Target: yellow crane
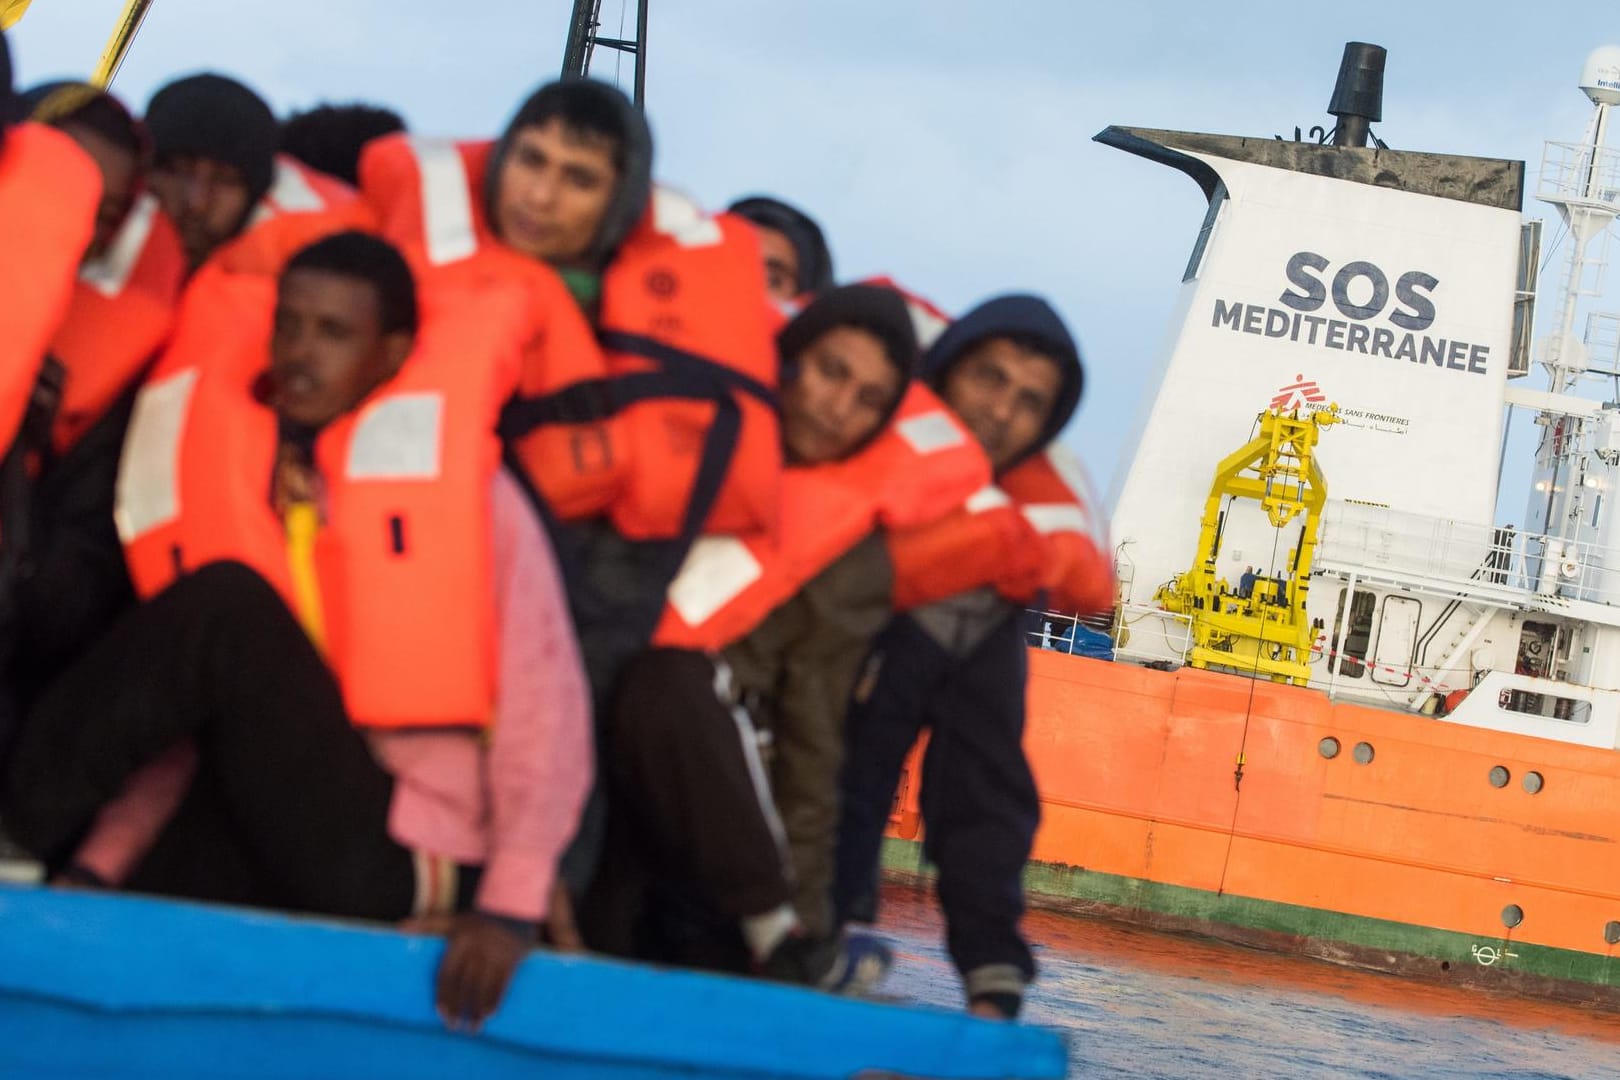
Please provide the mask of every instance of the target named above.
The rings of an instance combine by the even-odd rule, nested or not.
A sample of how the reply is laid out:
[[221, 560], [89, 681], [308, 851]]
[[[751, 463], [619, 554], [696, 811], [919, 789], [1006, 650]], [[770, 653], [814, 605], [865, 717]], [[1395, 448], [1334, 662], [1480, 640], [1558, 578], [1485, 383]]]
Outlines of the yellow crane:
[[[1235, 669], [1301, 685], [1310, 679], [1308, 659], [1314, 631], [1306, 615], [1306, 591], [1328, 488], [1314, 454], [1321, 429], [1341, 421], [1335, 404], [1302, 418], [1297, 411], [1272, 410], [1258, 415], [1256, 437], [1218, 463], [1205, 507], [1193, 567], [1158, 589], [1154, 598], [1164, 609], [1190, 617], [1191, 641], [1188, 662], [1195, 667]], [[1298, 542], [1288, 554], [1286, 574], [1256, 579], [1249, 589], [1235, 588], [1218, 574], [1217, 563], [1228, 512], [1222, 505], [1229, 499], [1257, 500], [1273, 528], [1279, 530], [1301, 518]]]

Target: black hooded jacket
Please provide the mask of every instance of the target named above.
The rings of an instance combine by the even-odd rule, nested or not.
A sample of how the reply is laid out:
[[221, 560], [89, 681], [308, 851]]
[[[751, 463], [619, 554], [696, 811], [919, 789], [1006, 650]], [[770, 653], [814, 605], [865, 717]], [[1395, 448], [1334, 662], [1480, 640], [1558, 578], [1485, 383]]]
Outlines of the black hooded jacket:
[[[1036, 343], [1060, 364], [1062, 382], [1052, 413], [1035, 444], [1018, 461], [1043, 450], [1066, 426], [1080, 403], [1085, 376], [1079, 347], [1056, 311], [1044, 299], [1028, 294], [1010, 294], [985, 301], [951, 324], [926, 353], [922, 363], [923, 378], [937, 391], [942, 390], [947, 371], [973, 346], [992, 337], [1010, 337]], [[1019, 462], [1014, 460], [1000, 471], [1005, 472]]]
[[831, 255], [824, 233], [815, 221], [795, 206], [773, 197], [754, 195], [737, 200], [728, 209], [758, 226], [774, 230], [786, 236], [795, 251], [799, 265], [799, 286], [802, 293], [819, 294], [834, 286], [834, 273]]
[[644, 116], [623, 93], [609, 84], [591, 79], [572, 78], [544, 85], [520, 105], [494, 149], [486, 177], [483, 199], [490, 221], [496, 220], [494, 212], [501, 167], [519, 129], [541, 125], [558, 116], [569, 126], [593, 129], [610, 126], [618, 131], [620, 144], [615, 158], [619, 169], [618, 183], [587, 256], [587, 265], [597, 273], [606, 267], [645, 212], [652, 190], [653, 137]]

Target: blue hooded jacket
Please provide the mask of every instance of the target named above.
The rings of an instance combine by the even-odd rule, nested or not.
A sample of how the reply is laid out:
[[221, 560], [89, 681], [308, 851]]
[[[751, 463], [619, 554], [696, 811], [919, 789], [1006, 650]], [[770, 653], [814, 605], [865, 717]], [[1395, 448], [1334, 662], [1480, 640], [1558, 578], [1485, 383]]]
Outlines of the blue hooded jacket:
[[1045, 448], [1071, 419], [1081, 399], [1085, 376], [1079, 346], [1055, 310], [1042, 298], [1026, 294], [1010, 294], [985, 301], [951, 324], [926, 353], [922, 363], [923, 378], [934, 389], [941, 392], [947, 372], [971, 347], [989, 338], [1004, 336], [1036, 339], [1059, 364], [1063, 380], [1051, 414], [1037, 441], [1026, 453], [1000, 471], [1004, 472], [1022, 460]]

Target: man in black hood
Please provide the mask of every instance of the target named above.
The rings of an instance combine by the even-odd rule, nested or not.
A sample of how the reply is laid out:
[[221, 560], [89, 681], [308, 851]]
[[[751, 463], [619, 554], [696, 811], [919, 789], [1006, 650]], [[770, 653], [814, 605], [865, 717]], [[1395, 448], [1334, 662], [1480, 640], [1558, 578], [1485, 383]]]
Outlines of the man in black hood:
[[831, 255], [822, 230], [812, 218], [797, 207], [775, 198], [755, 195], [739, 199], [728, 208], [754, 225], [759, 232], [767, 276], [767, 290], [774, 299], [784, 302], [793, 301], [803, 296], [814, 296], [832, 287], [834, 276]]
[[493, 231], [510, 248], [553, 266], [564, 279], [587, 314], [593, 314], [599, 299], [601, 274], [644, 212], [651, 194], [652, 136], [644, 117], [615, 87], [589, 79], [568, 79], [543, 86], [520, 106], [494, 150], [487, 175], [484, 206]]
[[[922, 791], [926, 856], [939, 870], [938, 892], [946, 918], [949, 951], [962, 976], [972, 1012], [986, 1017], [1016, 1017], [1035, 964], [1018, 926], [1023, 910], [1022, 873], [1039, 819], [1039, 798], [1022, 748], [1027, 662], [1020, 610], [990, 588], [980, 588], [912, 611], [893, 621], [874, 644], [847, 718], [835, 906], [839, 919], [873, 920], [876, 910], [876, 877], [883, 835], [902, 763], [921, 730], [931, 730]], [[1069, 421], [1081, 398], [1083, 373], [1078, 346], [1056, 312], [1039, 297], [1012, 294], [985, 302], [951, 325], [923, 358], [923, 376], [982, 443], [998, 478], [1047, 446]]]
[[150, 187], [180, 233], [191, 269], [201, 266], [213, 252], [246, 229], [255, 208], [270, 189], [274, 176], [274, 160], [279, 140], [279, 125], [265, 100], [243, 84], [223, 75], [204, 73], [176, 80], [159, 89], [148, 104], [145, 121], [155, 151]]

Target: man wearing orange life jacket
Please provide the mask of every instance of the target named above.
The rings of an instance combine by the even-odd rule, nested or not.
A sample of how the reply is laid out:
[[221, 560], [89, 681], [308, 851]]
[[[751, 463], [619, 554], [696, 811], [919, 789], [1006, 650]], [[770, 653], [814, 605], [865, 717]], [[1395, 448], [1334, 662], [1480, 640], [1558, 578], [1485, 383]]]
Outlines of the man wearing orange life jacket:
[[[646, 646], [661, 614], [665, 590], [699, 531], [770, 527], [774, 518], [779, 449], [771, 400], [775, 360], [755, 237], [740, 219], [706, 217], [684, 198], [652, 185], [652, 138], [643, 115], [614, 87], [588, 80], [569, 80], [542, 87], [521, 104], [498, 142], [453, 145], [389, 136], [369, 144], [361, 159], [362, 191], [380, 219], [384, 234], [422, 251], [436, 274], [513, 281], [546, 271], [533, 291], [548, 308], [559, 276], [597, 339], [565, 353], [570, 331], [550, 312], [524, 367], [523, 384], [502, 423], [510, 452], [547, 521], [565, 573], [599, 717], [603, 716], [622, 664]], [[569, 882], [581, 889], [591, 873], [601, 817], [592, 813], [569, 865]]]
[[[344, 232], [297, 253], [272, 293], [262, 281], [209, 268], [193, 283], [167, 370], [142, 393], [120, 484], [120, 525], [143, 593], [174, 582], [133, 612], [35, 703], [0, 786], [15, 835], [54, 868], [73, 860], [70, 877], [186, 896], [374, 919], [452, 917], [436, 997], [447, 1022], [475, 1025], [491, 1012], [546, 911], [556, 859], [571, 833], [590, 776], [588, 699], [562, 591], [542, 530], [497, 459], [493, 368], [467, 359], [503, 342], [500, 311], [469, 297], [425, 301], [421, 330], [412, 275], [395, 249], [371, 236]], [[232, 561], [186, 564], [210, 551]]]
[[[41, 378], [47, 346], [70, 302], [74, 277], [93, 235], [102, 179], [96, 164], [69, 136], [32, 122], [12, 123], [16, 111], [8, 44], [0, 34], [0, 238], [0, 417], [0, 667], [13, 668], [14, 645], [29, 638], [25, 612], [19, 611], [18, 588], [39, 548], [32, 535], [33, 499], [30, 488], [39, 453], [48, 447], [56, 386]], [[4, 752], [21, 709], [10, 680], [0, 680], [0, 757]]]
[[17, 601], [30, 632], [20, 641], [10, 678], [24, 699], [51, 681], [63, 666], [109, 628], [133, 599], [112, 518], [114, 481], [135, 386], [167, 336], [186, 267], [177, 236], [143, 186], [149, 155], [144, 129], [115, 98], [85, 83], [59, 82], [36, 87], [22, 96], [31, 118], [66, 133], [97, 162], [104, 184], [94, 235], [75, 283], [70, 308], [51, 340], [46, 366], [60, 374], [49, 445], [38, 448], [31, 498], [36, 550]]
[[547, 513], [568, 575], [586, 662], [599, 698], [605, 699], [620, 663], [645, 646], [660, 614], [664, 590], [697, 532], [769, 528], [774, 520], [779, 453], [770, 387], [776, 373], [770, 319], [753, 231], [737, 218], [705, 216], [685, 198], [652, 184], [652, 137], [642, 114], [616, 88], [589, 80], [567, 80], [542, 87], [521, 104], [498, 142], [454, 144], [390, 137], [369, 144], [361, 162], [362, 190], [391, 239], [424, 249], [427, 261], [447, 274], [471, 269], [496, 277], [522, 277], [513, 255], [560, 275], [601, 343], [596, 372], [558, 379], [555, 372], [588, 357], [562, 356], [549, 339], [527, 359], [524, 382], [503, 426], [514, 456]]
[[[906, 302], [891, 289], [859, 285], [830, 290], [815, 300], [777, 336], [783, 365], [784, 510], [780, 537], [700, 539], [670, 590], [670, 605], [655, 641], [663, 646], [630, 662], [605, 727], [604, 765], [614, 806], [607, 866], [586, 910], [593, 930], [610, 935], [603, 947], [684, 963], [757, 969], [777, 978], [830, 986], [851, 978], [851, 965], [834, 933], [829, 902], [843, 705], [870, 639], [888, 619], [892, 577], [882, 542], [872, 532], [883, 509], [884, 484], [883, 465], [901, 464], [881, 441], [912, 442], [908, 473], [923, 471], [930, 451], [973, 455], [941, 467], [956, 480], [956, 500], [988, 474], [966, 434], [948, 423], [941, 405], [914, 410], [902, 434], [886, 430], [914, 371], [916, 343]], [[638, 911], [637, 872], [655, 879], [651, 911]], [[625, 938], [645, 914], [654, 940]], [[699, 933], [703, 911], [721, 920], [715, 935]], [[952, 427], [945, 437], [926, 438], [930, 421]], [[741, 926], [744, 952], [725, 947]], [[862, 472], [863, 452], [877, 454]]]
[[[930, 529], [896, 533], [890, 540], [900, 603], [923, 601], [880, 635], [854, 695], [848, 718], [835, 902], [840, 918], [872, 919], [879, 852], [902, 762], [922, 729], [931, 731], [922, 784], [926, 853], [939, 872], [938, 890], [947, 921], [948, 944], [975, 1014], [1014, 1017], [1035, 966], [1018, 926], [1023, 908], [1021, 876], [1039, 817], [1037, 792], [1022, 746], [1026, 660], [1020, 608], [1044, 587], [1061, 586], [1083, 612], [1108, 604], [1113, 588], [1107, 546], [1085, 491], [1070, 491], [1046, 454], [1080, 401], [1083, 375], [1078, 348], [1056, 312], [1036, 296], [1005, 296], [986, 302], [947, 329], [924, 357], [925, 377], [980, 442], [996, 468], [997, 486], [976, 495], [958, 515]], [[1004, 530], [979, 531], [985, 512]]]
[[234, 268], [274, 274], [289, 255], [315, 238], [346, 228], [366, 228], [371, 222], [353, 189], [277, 152], [281, 129], [268, 105], [252, 90], [234, 79], [212, 73], [179, 78], [156, 91], [144, 116], [155, 148], [150, 187], [180, 234], [191, 272], [216, 256], [228, 259]]

